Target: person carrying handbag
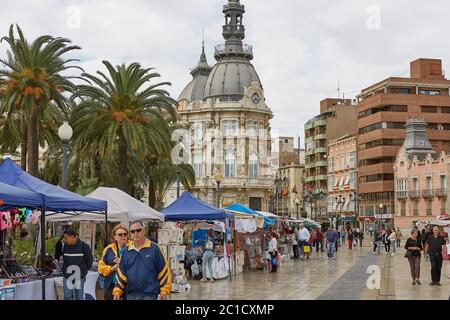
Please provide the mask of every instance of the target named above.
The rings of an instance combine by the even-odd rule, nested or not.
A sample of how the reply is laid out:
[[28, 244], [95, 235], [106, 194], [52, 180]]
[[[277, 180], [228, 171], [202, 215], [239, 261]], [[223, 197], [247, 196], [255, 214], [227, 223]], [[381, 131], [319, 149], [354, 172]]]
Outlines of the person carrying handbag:
[[418, 236], [418, 230], [411, 230], [411, 237], [406, 240], [405, 246], [406, 252], [404, 257], [408, 259], [409, 265], [410, 263], [411, 276], [413, 280], [412, 285], [418, 284], [419, 285], [421, 284], [419, 279], [420, 277], [421, 250], [423, 249], [422, 244]]

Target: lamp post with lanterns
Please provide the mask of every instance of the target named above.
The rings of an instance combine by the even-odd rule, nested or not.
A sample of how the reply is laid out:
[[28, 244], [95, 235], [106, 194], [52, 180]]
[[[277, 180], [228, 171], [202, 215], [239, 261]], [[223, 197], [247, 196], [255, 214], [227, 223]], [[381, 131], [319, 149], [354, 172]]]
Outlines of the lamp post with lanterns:
[[299, 210], [300, 200], [297, 198], [295, 198], [295, 199], [294, 203], [295, 201], [296, 211], [296, 215], [298, 221], [299, 218]]
[[68, 144], [71, 139], [73, 135], [73, 131], [72, 127], [68, 124], [68, 121], [63, 121], [63, 124], [59, 127], [58, 131], [58, 135], [62, 142], [63, 146], [62, 168], [62, 172], [61, 185], [62, 188], [67, 189], [67, 175], [68, 157], [67, 152], [68, 154]]
[[344, 230], [344, 220], [342, 214], [342, 210], [343, 206], [345, 203], [345, 197], [342, 195], [340, 195], [336, 197], [335, 200], [340, 209], [339, 213], [339, 217], [342, 223], [342, 230]]
[[222, 180], [223, 177], [219, 170], [216, 167], [215, 170], [213, 177], [216, 183], [217, 189], [216, 188], [217, 193], [216, 206], [218, 208], [220, 208], [220, 184]]

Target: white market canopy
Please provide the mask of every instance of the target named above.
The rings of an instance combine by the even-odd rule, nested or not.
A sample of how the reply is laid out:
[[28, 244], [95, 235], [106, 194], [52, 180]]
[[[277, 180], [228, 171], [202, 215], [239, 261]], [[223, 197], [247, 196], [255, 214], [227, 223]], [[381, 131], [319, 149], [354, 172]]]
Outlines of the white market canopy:
[[[107, 201], [107, 208], [108, 222], [116, 222], [140, 220], [157, 220], [164, 221], [164, 215], [154, 209], [132, 197], [126, 193], [118, 189], [114, 188], [99, 187], [87, 196], [91, 198]], [[93, 221], [104, 222], [106, 217], [88, 213], [85, 213], [71, 216], [67, 214], [58, 214], [47, 217], [47, 221]]]
[[278, 219], [281, 218], [281, 217], [275, 214], [268, 212], [260, 211], [256, 211], [257, 213], [266, 217], [274, 219]]

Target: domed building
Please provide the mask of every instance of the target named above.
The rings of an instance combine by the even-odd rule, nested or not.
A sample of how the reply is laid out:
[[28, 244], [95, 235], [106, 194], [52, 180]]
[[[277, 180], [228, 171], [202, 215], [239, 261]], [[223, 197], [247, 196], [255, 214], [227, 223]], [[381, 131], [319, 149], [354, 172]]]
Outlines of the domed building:
[[269, 122], [273, 117], [272, 113], [265, 101], [262, 83], [251, 61], [253, 57], [252, 47], [241, 42], [245, 37], [245, 29], [243, 22], [244, 7], [239, 0], [230, 0], [223, 7], [225, 22], [223, 29], [224, 44], [216, 46], [214, 56], [217, 62], [214, 66], [208, 65], [203, 43], [202, 51], [198, 64], [191, 72], [193, 78], [180, 94], [178, 110], [180, 121], [193, 137], [189, 146], [190, 156], [196, 175], [196, 184], [193, 188], [192, 193], [217, 206], [217, 179], [219, 182], [219, 200], [221, 208], [233, 203], [240, 203], [256, 210], [268, 210], [270, 190], [274, 183], [269, 166], [271, 150], [270, 127]]

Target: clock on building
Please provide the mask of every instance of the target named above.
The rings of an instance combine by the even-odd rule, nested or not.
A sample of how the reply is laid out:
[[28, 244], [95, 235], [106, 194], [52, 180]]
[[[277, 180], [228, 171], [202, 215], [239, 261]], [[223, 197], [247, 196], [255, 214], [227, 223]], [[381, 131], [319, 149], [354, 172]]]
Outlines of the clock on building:
[[258, 93], [254, 93], [251, 98], [251, 99], [253, 103], [253, 104], [257, 105], [260, 101], [260, 95], [259, 97]]

